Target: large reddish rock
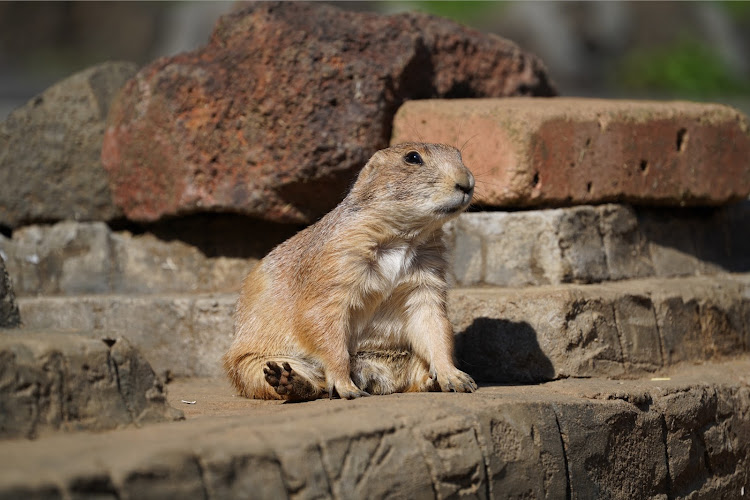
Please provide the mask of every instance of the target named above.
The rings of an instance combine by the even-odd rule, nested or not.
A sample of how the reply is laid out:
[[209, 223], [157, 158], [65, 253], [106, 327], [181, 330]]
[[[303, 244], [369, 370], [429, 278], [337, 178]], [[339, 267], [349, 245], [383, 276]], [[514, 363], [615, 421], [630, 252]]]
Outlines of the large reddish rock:
[[232, 211], [284, 222], [310, 222], [333, 207], [343, 196], [355, 173], [375, 151], [388, 145], [394, 113], [406, 99], [547, 95], [555, 94], [542, 63], [507, 40], [468, 29], [449, 21], [421, 14], [380, 15], [344, 11], [319, 3], [260, 3], [220, 19], [208, 45], [197, 51], [159, 60], [143, 69], [126, 85], [110, 114], [102, 155], [115, 201], [132, 220], [150, 221], [169, 215], [203, 211]]
[[492, 206], [550, 206], [588, 204], [617, 201], [653, 205], [718, 205], [743, 199], [750, 194], [750, 125], [747, 117], [733, 108], [716, 104], [561, 98], [547, 99], [514, 98], [496, 99], [423, 100], [405, 103], [395, 117], [392, 144], [416, 139], [462, 145], [464, 161], [477, 177], [477, 202]]

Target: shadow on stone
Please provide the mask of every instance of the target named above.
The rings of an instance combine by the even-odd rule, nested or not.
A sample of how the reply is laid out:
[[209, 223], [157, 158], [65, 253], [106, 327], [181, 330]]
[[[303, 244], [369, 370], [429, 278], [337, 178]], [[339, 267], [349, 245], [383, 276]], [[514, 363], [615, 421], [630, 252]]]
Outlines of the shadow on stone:
[[479, 382], [522, 383], [537, 383], [553, 379], [555, 373], [551, 362], [539, 346], [535, 330], [527, 322], [514, 322], [509, 320], [481, 317], [474, 320], [470, 326], [456, 335], [456, 354], [459, 368], [468, 373]]
[[254, 258], [262, 258], [272, 249], [305, 227], [305, 225], [285, 224], [265, 221], [244, 215], [224, 213], [197, 213], [193, 214], [171, 217], [152, 223], [136, 223], [124, 220], [119, 220], [109, 224], [114, 231], [127, 230], [135, 234], [150, 233], [164, 241], [178, 240], [196, 247], [207, 257]]
[[701, 272], [714, 272], [718, 269], [731, 272], [750, 272], [750, 234], [747, 230], [750, 224], [750, 201], [746, 201], [722, 207], [658, 208], [642, 208], [637, 210], [640, 228], [646, 241], [650, 242], [651, 256], [658, 275], [676, 275], [693, 274], [697, 264]]

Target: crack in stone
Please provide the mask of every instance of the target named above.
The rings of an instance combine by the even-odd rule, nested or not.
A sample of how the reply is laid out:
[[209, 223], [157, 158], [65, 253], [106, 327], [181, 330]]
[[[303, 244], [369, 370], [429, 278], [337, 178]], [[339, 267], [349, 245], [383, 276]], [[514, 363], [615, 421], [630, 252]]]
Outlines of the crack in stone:
[[433, 498], [440, 498], [438, 487], [438, 480], [427, 458], [425, 448], [425, 443], [428, 441], [425, 436], [417, 433], [417, 427], [413, 427], [410, 432], [414, 435], [415, 440], [421, 444], [419, 447], [420, 452], [425, 468], [429, 474], [430, 484], [432, 488]]
[[621, 363], [624, 369], [626, 368], [627, 358], [622, 336], [623, 336], [621, 326], [615, 306], [613, 301], [610, 306], [612, 312], [612, 316], [614, 320], [614, 324], [619, 347], [620, 347]]
[[105, 341], [109, 347], [107, 354], [107, 363], [111, 366], [114, 371], [115, 379], [118, 393], [132, 422], [135, 423], [136, 419], [135, 413], [123, 391], [118, 365], [112, 355], [112, 347], [116, 344], [116, 340], [111, 343]]
[[664, 448], [664, 457], [666, 469], [666, 492], [667, 498], [673, 498], [672, 489], [672, 480], [673, 482], [672, 473], [670, 467], [670, 462], [668, 442], [668, 434], [669, 434], [666, 421], [666, 417], [664, 413], [660, 411], [660, 418], [662, 430], [662, 440]]
[[560, 439], [560, 441], [563, 457], [563, 464], [565, 468], [566, 482], [566, 500], [571, 500], [572, 496], [571, 473], [569, 466], [567, 447], [560, 423], [557, 405], [553, 405], [552, 407], [556, 425]]
[[210, 500], [212, 496], [209, 491], [205, 468], [200, 456], [196, 454], [192, 457], [198, 470], [198, 474], [201, 486], [202, 493], [204, 498]]

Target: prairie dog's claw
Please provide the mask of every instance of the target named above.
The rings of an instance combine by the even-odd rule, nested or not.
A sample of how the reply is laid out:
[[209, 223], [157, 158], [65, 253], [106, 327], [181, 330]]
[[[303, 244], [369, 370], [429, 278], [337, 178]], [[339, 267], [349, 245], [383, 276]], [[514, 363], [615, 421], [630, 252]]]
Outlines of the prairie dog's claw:
[[442, 376], [438, 375], [437, 378], [440, 389], [444, 392], [469, 392], [473, 393], [477, 388], [475, 381], [467, 374], [455, 368], [453, 372], [446, 376]]

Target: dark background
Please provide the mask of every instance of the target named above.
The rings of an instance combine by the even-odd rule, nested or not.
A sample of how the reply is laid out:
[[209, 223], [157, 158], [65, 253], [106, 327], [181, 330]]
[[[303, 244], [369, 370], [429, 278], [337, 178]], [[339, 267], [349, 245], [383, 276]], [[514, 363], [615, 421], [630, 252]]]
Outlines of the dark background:
[[[342, 8], [388, 13], [417, 10], [448, 17], [481, 31], [500, 34], [543, 58], [562, 95], [635, 98], [680, 99], [726, 102], [750, 114], [750, 2], [513, 2], [452, 2], [331, 2]], [[206, 42], [218, 15], [243, 6], [241, 2], [0, 2], [0, 121], [11, 111], [53, 83], [81, 69], [106, 60], [128, 60], [143, 65], [157, 58], [196, 48]]]

